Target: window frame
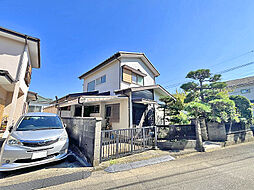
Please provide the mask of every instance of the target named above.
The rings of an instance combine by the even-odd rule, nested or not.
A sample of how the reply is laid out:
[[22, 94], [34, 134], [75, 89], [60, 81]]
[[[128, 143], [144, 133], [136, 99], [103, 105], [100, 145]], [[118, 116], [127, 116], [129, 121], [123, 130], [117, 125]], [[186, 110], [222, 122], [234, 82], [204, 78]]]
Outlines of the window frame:
[[[100, 85], [101, 84], [106, 83], [106, 75], [104, 75], [96, 79], [96, 85]], [[103, 79], [103, 78], [105, 78], [104, 82]]]
[[[144, 77], [133, 72], [132, 73], [132, 83], [135, 84], [142, 86], [144, 86]], [[138, 79], [139, 77], [142, 78], [142, 84], [138, 82]], [[133, 80], [133, 76], [135, 76], [136, 80]]]
[[[95, 91], [95, 88], [96, 82], [97, 81], [93, 80], [89, 82], [88, 81], [87, 88], [87, 92], [91, 92]], [[89, 84], [91, 84], [94, 83], [94, 85], [93, 90], [89, 90]]]
[[242, 89], [240, 90], [241, 94], [244, 94], [251, 93], [250, 89]]
[[[111, 122], [114, 122], [119, 123], [120, 121], [120, 103], [116, 103], [112, 104], [106, 104], [105, 107], [105, 118], [109, 118]], [[108, 114], [108, 112], [106, 111], [110, 110], [110, 114]]]

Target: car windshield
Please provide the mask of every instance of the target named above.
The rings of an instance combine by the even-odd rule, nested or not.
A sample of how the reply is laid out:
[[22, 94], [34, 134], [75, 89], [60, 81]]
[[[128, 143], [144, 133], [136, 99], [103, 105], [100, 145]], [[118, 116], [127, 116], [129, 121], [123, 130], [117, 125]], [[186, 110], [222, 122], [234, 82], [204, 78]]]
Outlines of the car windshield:
[[61, 129], [63, 128], [62, 123], [59, 117], [53, 116], [25, 116], [21, 121], [18, 126], [16, 130], [19, 131], [37, 130], [55, 129]]

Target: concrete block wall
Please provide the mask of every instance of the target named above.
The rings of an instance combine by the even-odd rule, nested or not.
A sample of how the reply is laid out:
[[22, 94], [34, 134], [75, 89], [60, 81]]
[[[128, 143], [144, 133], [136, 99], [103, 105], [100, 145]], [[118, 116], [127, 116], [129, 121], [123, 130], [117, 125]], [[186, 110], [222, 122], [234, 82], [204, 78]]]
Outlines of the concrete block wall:
[[214, 141], [225, 141], [227, 137], [226, 132], [225, 125], [223, 124], [221, 124], [213, 122], [208, 122], [207, 126], [208, 130], [208, 136], [209, 140]]
[[86, 157], [89, 162], [94, 166], [98, 165], [100, 161], [99, 162], [100, 156], [100, 150], [101, 128], [101, 118], [89, 117], [63, 117], [62, 119], [64, 124], [66, 124], [66, 129], [68, 133], [70, 139], [70, 143], [74, 143], [81, 151]]

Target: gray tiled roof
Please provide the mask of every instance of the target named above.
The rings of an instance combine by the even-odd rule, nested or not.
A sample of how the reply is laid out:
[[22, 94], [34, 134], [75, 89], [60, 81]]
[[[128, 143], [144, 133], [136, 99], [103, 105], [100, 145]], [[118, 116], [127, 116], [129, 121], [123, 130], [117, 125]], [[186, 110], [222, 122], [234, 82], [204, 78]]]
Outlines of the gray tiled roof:
[[227, 81], [225, 81], [229, 88], [230, 87], [236, 87], [243, 86], [247, 85], [254, 84], [254, 76], [250, 76], [252, 77], [249, 77], [238, 79]]

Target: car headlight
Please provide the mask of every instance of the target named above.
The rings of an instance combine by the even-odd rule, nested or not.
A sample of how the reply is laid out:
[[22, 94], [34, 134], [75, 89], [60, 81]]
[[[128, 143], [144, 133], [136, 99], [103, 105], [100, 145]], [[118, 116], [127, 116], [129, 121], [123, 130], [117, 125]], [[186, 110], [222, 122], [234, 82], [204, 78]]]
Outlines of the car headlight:
[[22, 145], [22, 143], [17, 139], [11, 136], [8, 138], [7, 144], [12, 145]]
[[65, 133], [64, 133], [60, 136], [59, 141], [66, 141], [68, 138], [67, 134]]

